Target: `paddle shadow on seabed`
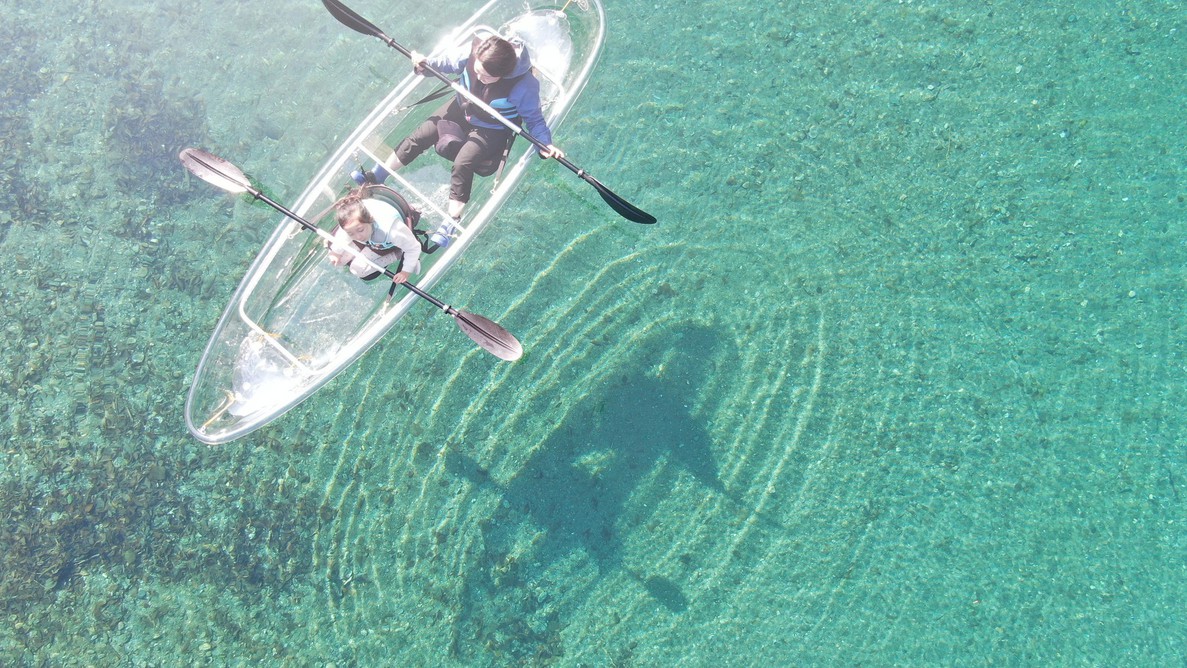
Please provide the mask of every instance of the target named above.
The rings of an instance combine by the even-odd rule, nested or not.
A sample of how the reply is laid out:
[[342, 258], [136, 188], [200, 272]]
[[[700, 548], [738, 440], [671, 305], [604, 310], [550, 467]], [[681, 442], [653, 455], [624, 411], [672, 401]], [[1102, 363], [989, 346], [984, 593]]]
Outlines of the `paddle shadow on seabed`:
[[[526, 659], [558, 655], [561, 604], [541, 600], [538, 591], [527, 586], [555, 564], [588, 558], [597, 568], [596, 580], [622, 569], [666, 611], [679, 615], [689, 603], [677, 582], [647, 573], [648, 564], [626, 564], [623, 557], [624, 537], [664, 522], [646, 509], [656, 505], [636, 496], [637, 491], [650, 497], [669, 490], [679, 475], [689, 474], [711, 494], [725, 494], [713, 457], [709, 432], [691, 410], [717, 360], [729, 358], [720, 352], [720, 337], [705, 327], [657, 334], [634, 348], [634, 353], [618, 362], [622, 371], [608, 375], [606, 385], [575, 406], [513, 478], [505, 483], [494, 480], [475, 460], [455, 451], [446, 454], [447, 471], [483, 487], [496, 487], [502, 499], [498, 510], [481, 525], [485, 555], [469, 572], [454, 649], [463, 658], [494, 643], [505, 657]], [[539, 536], [526, 551], [515, 543], [526, 532]], [[576, 582], [563, 595], [575, 601]]]

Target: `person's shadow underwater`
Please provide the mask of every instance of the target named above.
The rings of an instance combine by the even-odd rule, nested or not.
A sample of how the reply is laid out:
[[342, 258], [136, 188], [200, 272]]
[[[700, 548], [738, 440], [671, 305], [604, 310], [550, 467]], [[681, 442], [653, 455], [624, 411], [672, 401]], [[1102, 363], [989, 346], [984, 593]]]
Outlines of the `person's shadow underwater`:
[[[631, 497], [645, 478], [654, 489], [669, 489], [680, 470], [688, 473], [710, 493], [724, 494], [708, 432], [689, 408], [717, 361], [722, 358], [718, 336], [705, 327], [658, 335], [645, 340], [620, 362], [622, 371], [610, 375], [607, 384], [575, 406], [528, 463], [511, 480], [501, 484], [473, 459], [460, 452], [446, 453], [447, 471], [479, 486], [495, 486], [503, 498], [499, 510], [482, 525], [484, 550], [481, 563], [470, 570], [458, 639], [487, 647], [494, 638], [504, 638], [498, 644], [504, 653], [519, 659], [555, 652], [559, 637], [548, 630], [558, 625], [556, 605], [548, 606], [547, 620], [530, 620], [542, 606], [533, 596], [515, 594], [552, 563], [583, 553], [597, 565], [598, 577], [622, 568], [664, 609], [678, 615], [689, 605], [677, 582], [644, 573], [647, 564], [629, 565], [622, 559], [623, 535], [648, 529], [640, 523], [662, 521], [638, 510], [644, 500]], [[543, 537], [531, 546], [529, 554], [514, 554], [516, 538], [525, 526]]]

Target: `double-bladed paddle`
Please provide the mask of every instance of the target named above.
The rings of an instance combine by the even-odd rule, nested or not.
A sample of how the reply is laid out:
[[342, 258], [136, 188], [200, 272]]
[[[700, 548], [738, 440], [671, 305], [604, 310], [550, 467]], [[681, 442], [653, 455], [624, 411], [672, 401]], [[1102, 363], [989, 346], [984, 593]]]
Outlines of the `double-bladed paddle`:
[[[330, 242], [336, 241], [332, 235], [267, 197], [259, 190], [253, 187], [250, 181], [239, 168], [225, 160], [206, 151], [194, 148], [186, 148], [180, 152], [179, 157], [184, 166], [197, 177], [231, 194], [248, 193], [255, 199], [260, 200], [317, 235]], [[457, 309], [444, 303], [411, 283], [405, 282], [400, 284], [454, 318], [460, 329], [485, 350], [503, 360], [514, 361], [522, 356], [523, 350], [519, 341], [505, 329], [485, 317]], [[389, 278], [395, 275], [391, 270], [379, 266], [367, 259], [350, 245], [346, 250]]]
[[[633, 205], [609, 189], [592, 176], [565, 158], [556, 156], [555, 159], [587, 183], [594, 187], [607, 204], [623, 217], [633, 222], [644, 224], [652, 224], [656, 222], [655, 217]], [[376, 37], [405, 56], [411, 58], [411, 51], [398, 43], [372, 23], [338, 0], [322, 0], [323, 4], [332, 15], [345, 26], [362, 34]], [[439, 71], [425, 63], [421, 69], [445, 83], [499, 121], [513, 132], [535, 145], [540, 150], [548, 149], [546, 145], [525, 130], [507, 119], [464, 87], [450, 79]]]

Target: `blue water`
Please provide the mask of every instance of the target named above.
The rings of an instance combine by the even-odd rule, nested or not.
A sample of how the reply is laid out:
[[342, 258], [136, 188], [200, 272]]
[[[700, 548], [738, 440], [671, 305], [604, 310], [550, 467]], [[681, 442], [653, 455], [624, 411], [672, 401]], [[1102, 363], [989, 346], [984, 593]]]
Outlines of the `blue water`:
[[[0, 243], [3, 247], [2, 524], [0, 663], [7, 665], [1080, 665], [1180, 665], [1187, 661], [1187, 552], [1184, 317], [1187, 199], [1183, 8], [1175, 3], [788, 3], [609, 3], [604, 58], [556, 138], [573, 159], [661, 222], [652, 228], [624, 222], [566, 170], [539, 164], [504, 209], [497, 243], [477, 243], [435, 291], [515, 332], [528, 354], [513, 365], [483, 355], [440, 314], [416, 310], [360, 363], [278, 422], [226, 447], [204, 447], [186, 434], [181, 411], [194, 366], [232, 290], [276, 221], [270, 210], [213, 192], [176, 165], [176, 150], [199, 144], [233, 160], [281, 201], [292, 201], [328, 153], [405, 70], [397, 55], [334, 22], [319, 3], [14, 3], [1, 10]], [[472, 4], [352, 4], [409, 45], [428, 45]]]

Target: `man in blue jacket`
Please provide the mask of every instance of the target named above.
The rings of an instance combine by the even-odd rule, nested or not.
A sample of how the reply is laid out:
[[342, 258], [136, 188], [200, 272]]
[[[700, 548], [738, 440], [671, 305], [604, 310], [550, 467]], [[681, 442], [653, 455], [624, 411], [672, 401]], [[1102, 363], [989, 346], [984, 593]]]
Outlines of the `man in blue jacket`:
[[[409, 164], [430, 147], [435, 147], [442, 156], [453, 161], [447, 214], [458, 220], [470, 198], [474, 174], [487, 175], [493, 173], [513, 135], [511, 130], [461, 94], [456, 94], [452, 100], [436, 111], [410, 135], [402, 141], [384, 165], [376, 165], [374, 173], [377, 180], [383, 181], [387, 175]], [[547, 146], [538, 153], [542, 158], [563, 157], [564, 153], [551, 143], [551, 133], [544, 119], [540, 99], [540, 84], [532, 72], [529, 54], [523, 44], [514, 44], [498, 36], [492, 36], [485, 39], [476, 39], [466, 48], [444, 57], [430, 60], [415, 51], [410, 55], [415, 69], [426, 63], [445, 74], [461, 74], [460, 84], [508, 120], [526, 127], [527, 131]]]

